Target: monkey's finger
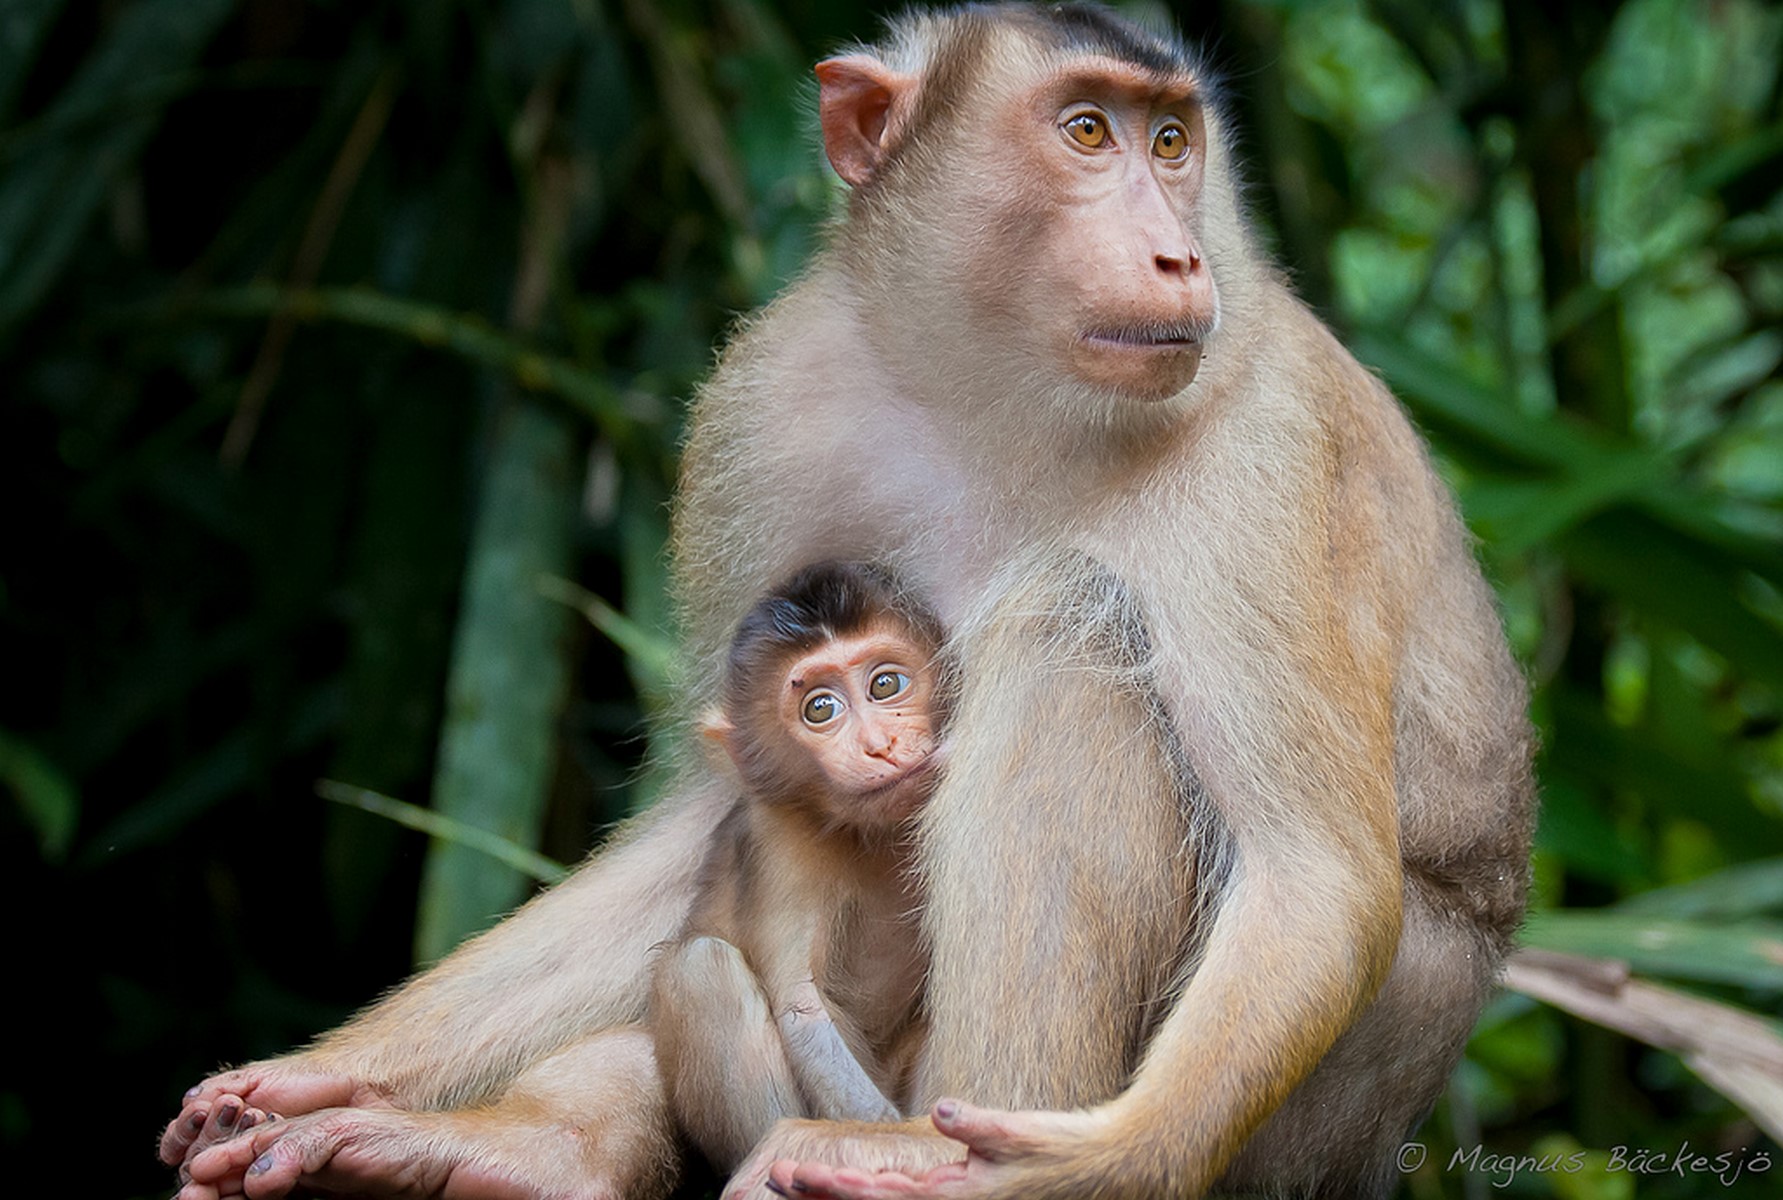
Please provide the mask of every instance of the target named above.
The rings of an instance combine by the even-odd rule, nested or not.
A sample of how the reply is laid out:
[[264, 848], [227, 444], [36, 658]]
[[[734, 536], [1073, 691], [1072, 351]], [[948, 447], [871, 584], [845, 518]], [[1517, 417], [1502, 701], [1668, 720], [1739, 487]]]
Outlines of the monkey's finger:
[[212, 1146], [230, 1140], [248, 1126], [243, 1124], [243, 1118], [250, 1108], [239, 1096], [224, 1094], [210, 1103], [207, 1117], [200, 1129], [184, 1148], [180, 1174], [182, 1181], [190, 1179], [189, 1166], [194, 1159]]
[[249, 1095], [260, 1082], [265, 1070], [256, 1064], [222, 1071], [205, 1079], [187, 1091], [182, 1099], [187, 1108], [196, 1103], [214, 1103], [216, 1099], [225, 1094]]
[[356, 1140], [348, 1122], [311, 1118], [294, 1129], [287, 1125], [265, 1124], [251, 1139], [261, 1151], [246, 1167], [242, 1176], [243, 1192], [256, 1200], [284, 1196], [300, 1185], [329, 1170], [342, 1150], [351, 1146]]
[[162, 1162], [170, 1166], [179, 1166], [186, 1159], [188, 1149], [196, 1140], [202, 1131], [209, 1116], [210, 1104], [208, 1100], [189, 1101], [179, 1115], [168, 1126], [164, 1132], [160, 1143], [159, 1156]]
[[872, 1172], [813, 1163], [798, 1163], [782, 1160], [770, 1167], [768, 1187], [780, 1195], [806, 1200], [918, 1200], [959, 1196], [967, 1178], [965, 1162], [944, 1164], [916, 1177], [893, 1171]]
[[235, 1095], [223, 1095], [213, 1104], [208, 1118], [195, 1144], [199, 1149], [234, 1136], [238, 1129], [241, 1116], [248, 1107], [240, 1097]]
[[1042, 1153], [1067, 1133], [1071, 1115], [1060, 1113], [1014, 1112], [980, 1108], [954, 1099], [944, 1099], [936, 1104], [930, 1116], [935, 1126], [943, 1134], [967, 1145], [976, 1157], [995, 1163]]

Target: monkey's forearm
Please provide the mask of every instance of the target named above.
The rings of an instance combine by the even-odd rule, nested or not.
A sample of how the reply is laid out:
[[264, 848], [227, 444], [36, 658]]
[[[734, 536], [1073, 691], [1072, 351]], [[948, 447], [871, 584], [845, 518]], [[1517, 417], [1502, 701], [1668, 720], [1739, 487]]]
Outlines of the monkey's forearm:
[[781, 1012], [778, 1021], [792, 1071], [815, 1116], [825, 1119], [871, 1122], [896, 1122], [902, 1115], [884, 1095], [849, 1048], [816, 987], [807, 983], [792, 1004]]
[[[1374, 996], [1392, 958], [1399, 931], [1398, 901], [1334, 913], [1307, 889], [1271, 887], [1237, 901], [1223, 916], [1199, 971], [1150, 1044], [1130, 1088], [1104, 1108], [1117, 1127], [1152, 1130], [1161, 1142], [1182, 1148], [1172, 1170], [1184, 1190], [1209, 1184], [1239, 1146], [1313, 1069]], [[1279, 984], [1263, 993], [1253, 984], [1259, 976]]]
[[412, 980], [304, 1053], [303, 1058], [374, 1086], [403, 1108], [453, 1107], [487, 1098], [531, 1062], [587, 1032], [642, 1019], [648, 996], [647, 956], [651, 947], [676, 935], [695, 893], [695, 877], [713, 827], [731, 805], [725, 789], [709, 784], [664, 802], [558, 886], [534, 899], [517, 914]]

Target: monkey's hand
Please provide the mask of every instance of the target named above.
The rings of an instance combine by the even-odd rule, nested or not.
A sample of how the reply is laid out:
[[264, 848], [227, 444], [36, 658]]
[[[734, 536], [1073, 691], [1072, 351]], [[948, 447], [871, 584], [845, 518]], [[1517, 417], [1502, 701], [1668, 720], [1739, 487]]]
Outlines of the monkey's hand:
[[961, 1159], [963, 1150], [959, 1143], [939, 1134], [927, 1119], [919, 1119], [893, 1124], [788, 1119], [778, 1122], [741, 1165], [726, 1186], [722, 1200], [772, 1200], [769, 1169], [792, 1164], [828, 1164], [822, 1170], [845, 1166], [879, 1172], [894, 1174], [902, 1172], [921, 1173]]
[[[994, 1197], [1036, 1197], [1048, 1193], [1044, 1183], [1061, 1183], [1061, 1171], [1087, 1143], [1096, 1119], [1084, 1112], [1009, 1112], [977, 1108], [954, 1100], [942, 1100], [931, 1113], [933, 1125], [953, 1143], [964, 1143], [969, 1153], [964, 1160], [946, 1161], [923, 1171], [861, 1167], [869, 1164], [838, 1167], [825, 1163], [785, 1158], [771, 1164], [767, 1188], [778, 1195], [811, 1200], [984, 1200]], [[1081, 1194], [1080, 1186], [1059, 1194]]]
[[292, 1116], [332, 1107], [389, 1107], [392, 1101], [384, 1091], [300, 1055], [256, 1063], [212, 1076], [186, 1093], [180, 1114], [166, 1127], [159, 1148], [160, 1159], [169, 1166], [182, 1167], [205, 1149], [259, 1123], [266, 1112]]

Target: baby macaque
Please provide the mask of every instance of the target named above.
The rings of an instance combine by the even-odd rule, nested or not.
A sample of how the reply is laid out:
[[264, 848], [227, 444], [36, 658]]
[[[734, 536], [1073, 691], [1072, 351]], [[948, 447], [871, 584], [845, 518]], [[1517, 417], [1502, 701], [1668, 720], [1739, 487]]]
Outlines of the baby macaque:
[[670, 1106], [682, 1129], [716, 1166], [729, 1170], [784, 1116], [875, 1121], [898, 1119], [923, 1034], [919, 1005], [927, 963], [918, 935], [918, 892], [910, 871], [912, 819], [934, 787], [945, 694], [938, 659], [943, 635], [937, 619], [902, 593], [888, 573], [860, 564], [826, 563], [807, 568], [761, 600], [740, 623], [729, 653], [719, 712], [706, 721], [705, 731], [725, 752], [742, 784], [742, 797], [720, 827], [686, 926], [654, 973], [651, 1020]]

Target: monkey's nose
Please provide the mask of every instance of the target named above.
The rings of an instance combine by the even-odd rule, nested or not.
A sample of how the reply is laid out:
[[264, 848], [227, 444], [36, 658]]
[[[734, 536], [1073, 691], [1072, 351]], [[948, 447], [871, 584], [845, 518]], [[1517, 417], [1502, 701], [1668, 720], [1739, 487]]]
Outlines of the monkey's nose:
[[1191, 249], [1171, 249], [1154, 252], [1154, 265], [1160, 273], [1179, 282], [1185, 281], [1200, 269], [1201, 263], [1199, 254]]

